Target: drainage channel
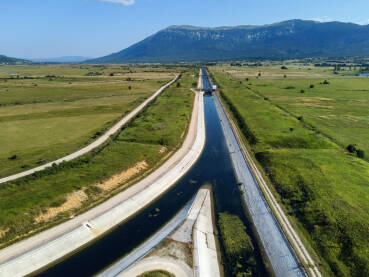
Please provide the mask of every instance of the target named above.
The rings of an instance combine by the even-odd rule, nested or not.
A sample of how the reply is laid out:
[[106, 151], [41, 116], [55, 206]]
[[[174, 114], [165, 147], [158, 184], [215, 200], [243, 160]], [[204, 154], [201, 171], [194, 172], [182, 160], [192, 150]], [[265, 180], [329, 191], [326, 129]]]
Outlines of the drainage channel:
[[[103, 237], [86, 248], [39, 274], [39, 276], [90, 276], [98, 273], [130, 253], [136, 248], [157, 232], [177, 214], [193, 197], [201, 186], [205, 184], [212, 184], [214, 193], [216, 214], [220, 212], [227, 212], [238, 215], [242, 219], [246, 226], [250, 226], [244, 215], [236, 180], [217, 112], [212, 95], [206, 95], [204, 99], [204, 105], [206, 129], [206, 142], [204, 150], [198, 161], [186, 175], [170, 190], [159, 199], [130, 220], [119, 226]], [[267, 276], [260, 256], [256, 256], [259, 270], [259, 276]]]

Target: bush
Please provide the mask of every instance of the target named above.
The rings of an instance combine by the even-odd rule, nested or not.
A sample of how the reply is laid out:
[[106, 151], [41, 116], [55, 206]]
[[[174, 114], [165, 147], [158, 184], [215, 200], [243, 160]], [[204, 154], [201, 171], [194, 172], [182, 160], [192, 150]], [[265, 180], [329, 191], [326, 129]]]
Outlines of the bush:
[[284, 89], [295, 89], [295, 87], [293, 86], [288, 86]]
[[17, 155], [13, 155], [9, 157], [8, 156], [8, 160], [13, 160], [17, 159]]
[[282, 70], [286, 70], [289, 69], [285, 66], [282, 66], [281, 68]]
[[322, 84], [326, 85], [330, 83], [326, 80], [324, 80], [324, 82]]
[[299, 116], [296, 118], [300, 121], [303, 121], [303, 116]]
[[351, 153], [353, 153], [357, 150], [356, 149], [355, 145], [351, 144], [349, 144], [346, 149]]
[[365, 154], [365, 152], [363, 150], [359, 149], [356, 150], [357, 157], [362, 158], [364, 158]]
[[304, 90], [300, 90], [300, 93], [305, 93], [305, 91]]
[[311, 83], [310, 88], [314, 88], [314, 85], [312, 84]]

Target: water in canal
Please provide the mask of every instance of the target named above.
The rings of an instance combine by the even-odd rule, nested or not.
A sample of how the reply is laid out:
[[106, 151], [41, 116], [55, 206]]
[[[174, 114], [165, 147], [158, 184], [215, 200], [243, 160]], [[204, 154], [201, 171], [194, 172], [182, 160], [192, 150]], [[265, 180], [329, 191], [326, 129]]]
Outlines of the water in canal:
[[[216, 213], [227, 211], [233, 214], [238, 214], [247, 226], [249, 224], [244, 216], [241, 204], [240, 197], [224, 137], [212, 96], [204, 96], [204, 103], [206, 127], [206, 142], [204, 150], [198, 161], [188, 173], [169, 191], [162, 197], [132, 219], [121, 225], [105, 236], [91, 245], [60, 263], [38, 275], [43, 276], [90, 276], [97, 273], [127, 254], [156, 232], [178, 212], [194, 195], [203, 184], [209, 183], [213, 185]], [[257, 257], [261, 276], [266, 275], [260, 257]], [[160, 211], [156, 217], [148, 216], [151, 214], [155, 214], [158, 207]]]

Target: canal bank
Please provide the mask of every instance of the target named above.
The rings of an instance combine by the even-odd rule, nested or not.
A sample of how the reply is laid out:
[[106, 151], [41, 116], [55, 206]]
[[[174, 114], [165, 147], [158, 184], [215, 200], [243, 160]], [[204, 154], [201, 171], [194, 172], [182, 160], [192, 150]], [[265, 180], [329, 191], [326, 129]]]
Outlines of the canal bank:
[[[206, 137], [206, 143], [200, 158], [187, 174], [159, 199], [151, 204], [132, 218], [86, 248], [44, 272], [38, 275], [43, 276], [90, 276], [98, 273], [130, 253], [159, 230], [168, 222], [188, 203], [203, 184], [211, 184], [213, 188], [216, 217], [219, 213], [226, 212], [236, 215], [241, 218], [245, 225], [250, 226], [244, 215], [236, 180], [219, 120], [212, 96], [204, 96], [204, 102]], [[258, 272], [257, 276], [268, 276], [257, 248], [255, 252]], [[250, 227], [247, 232], [252, 236]]]

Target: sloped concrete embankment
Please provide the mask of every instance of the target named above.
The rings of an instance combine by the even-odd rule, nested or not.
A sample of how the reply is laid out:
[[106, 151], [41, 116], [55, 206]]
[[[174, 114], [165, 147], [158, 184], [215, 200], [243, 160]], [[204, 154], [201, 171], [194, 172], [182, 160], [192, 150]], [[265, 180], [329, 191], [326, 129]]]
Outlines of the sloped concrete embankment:
[[[205, 187], [199, 190], [195, 198], [191, 201], [169, 222], [160, 230], [134, 251], [100, 274], [99, 277], [114, 277], [112, 276], [126, 277], [137, 276], [145, 272], [157, 270], [165, 270], [179, 277], [209, 277], [207, 276], [217, 277], [221, 276], [220, 272], [217, 247], [213, 227], [213, 220], [211, 196], [211, 188]], [[192, 245], [193, 262], [189, 263], [185, 253], [181, 252], [181, 245]], [[170, 237], [165, 245], [158, 244], [167, 237]], [[145, 257], [142, 259], [137, 257], [138, 253]], [[176, 227], [178, 228], [173, 232]]]

